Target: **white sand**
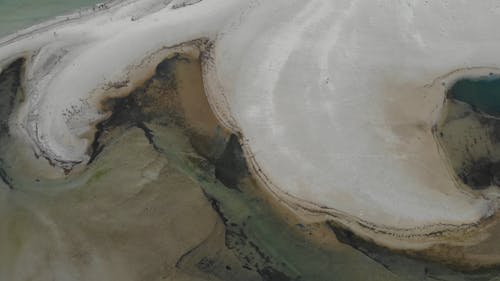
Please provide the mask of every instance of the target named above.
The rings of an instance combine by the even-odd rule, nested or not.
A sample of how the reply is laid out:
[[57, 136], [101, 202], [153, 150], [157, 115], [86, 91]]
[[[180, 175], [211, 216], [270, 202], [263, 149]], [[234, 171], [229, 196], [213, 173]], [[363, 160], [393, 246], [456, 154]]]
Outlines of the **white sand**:
[[[500, 21], [500, 6], [497, 1], [468, 2], [464, 1], [443, 1], [275, 0], [271, 1], [219, 0], [187, 1], [188, 6], [173, 10], [183, 1], [176, 1], [163, 8], [157, 0], [128, 2], [92, 16], [45, 28], [0, 45], [0, 68], [16, 56], [38, 51], [29, 62], [26, 106], [17, 115], [18, 126], [40, 151], [56, 161], [85, 161], [88, 141], [79, 137], [99, 115], [94, 106], [104, 84], [125, 79], [130, 68], [158, 49], [199, 38], [215, 40], [214, 63], [206, 66], [205, 79], [209, 99], [224, 123], [242, 132], [248, 152], [273, 184], [268, 187], [291, 203], [314, 208], [322, 205], [322, 210], [351, 222], [359, 222], [396, 233], [400, 238], [391, 237], [383, 239], [412, 239], [413, 234], [426, 234], [430, 231], [462, 228], [479, 221], [496, 211], [498, 199], [493, 196], [483, 198], [458, 189], [431, 133], [431, 128], [438, 119], [445, 90], [439, 78], [454, 70], [471, 67], [498, 67], [500, 43], [494, 30]], [[418, 243], [430, 242], [420, 235]], [[134, 11], [147, 11], [138, 16]]]

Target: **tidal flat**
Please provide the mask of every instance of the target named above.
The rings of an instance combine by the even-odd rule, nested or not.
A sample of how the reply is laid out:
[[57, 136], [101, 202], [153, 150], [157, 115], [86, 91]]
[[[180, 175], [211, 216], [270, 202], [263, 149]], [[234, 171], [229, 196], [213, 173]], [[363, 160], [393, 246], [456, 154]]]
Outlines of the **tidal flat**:
[[[97, 124], [90, 159], [83, 172], [68, 175], [63, 181], [29, 177], [24, 165], [16, 165], [16, 145], [12, 136], [3, 138], [2, 159], [7, 159], [1, 170], [9, 176], [1, 190], [0, 280], [263, 280], [268, 281], [315, 280], [491, 280], [498, 272], [489, 270], [466, 274], [451, 270], [439, 264], [412, 259], [368, 243], [345, 230], [328, 223], [304, 224], [292, 212], [276, 203], [249, 171], [238, 136], [221, 126], [212, 112], [203, 90], [199, 51], [187, 54], [175, 53], [157, 65], [153, 76], [126, 96], [104, 99], [101, 110], [109, 112], [109, 117]], [[16, 61], [3, 74], [2, 97], [11, 97], [2, 103], [4, 109], [12, 109], [16, 96], [23, 93], [19, 82], [23, 61]]]
[[[229, 5], [223, 1], [140, 1], [106, 2], [72, 15], [69, 20], [21, 32], [0, 43], [0, 176], [0, 281], [35, 280], [250, 280], [277, 281], [302, 280], [500, 280], [498, 237], [500, 233], [496, 215], [497, 177], [496, 120], [447, 94], [435, 127], [424, 122], [435, 105], [425, 100], [422, 113], [406, 110], [403, 118], [378, 129], [392, 129], [387, 145], [401, 142], [409, 149], [394, 155], [351, 155], [318, 135], [301, 150], [277, 141], [292, 133], [285, 141], [301, 144], [304, 134], [333, 124], [307, 119], [320, 116], [321, 108], [331, 110], [329, 102], [318, 108], [313, 98], [298, 106], [296, 100], [288, 97], [305, 85], [311, 85], [309, 75], [300, 75], [276, 88], [276, 97], [263, 87], [285, 78], [266, 74], [269, 69], [285, 75], [310, 63], [302, 53], [294, 53], [289, 62], [270, 50], [269, 61], [260, 72], [252, 72], [260, 59], [254, 58], [251, 64], [226, 59], [239, 50], [249, 51], [235, 32], [256, 9], [258, 24], [274, 4], [250, 5], [239, 15], [239, 5], [247, 7], [244, 0]], [[382, 167], [368, 161], [395, 159], [387, 170], [371, 179], [368, 190], [360, 185], [351, 185], [350, 198], [338, 183], [356, 180], [340, 161], [323, 166], [317, 163], [337, 156], [316, 149], [333, 149], [352, 164], [363, 157], [367, 163], [355, 168], [372, 174]], [[445, 159], [456, 187], [439, 189], [448, 174], [438, 174], [431, 183], [421, 169], [407, 177], [406, 170], [397, 170], [407, 163], [419, 168], [426, 160]], [[368, 111], [383, 108], [390, 114], [400, 113], [405, 103], [416, 95], [388, 99], [390, 106], [377, 108], [377, 101], [366, 107]], [[325, 89], [323, 98], [335, 92], [328, 76], [307, 90], [313, 96]], [[283, 167], [299, 167], [300, 173], [282, 175], [276, 165], [271, 173], [265, 159], [274, 157]], [[277, 18], [304, 5], [298, 1], [278, 1]], [[336, 10], [328, 1], [312, 1], [304, 13], [318, 11], [317, 3]], [[247, 80], [230, 72], [234, 65], [254, 75]], [[232, 24], [221, 24], [225, 9], [238, 19]], [[264, 147], [256, 145], [270, 128], [273, 136]], [[361, 120], [366, 114], [344, 119], [346, 123]], [[234, 35], [237, 48], [224, 45]], [[398, 198], [414, 205], [397, 207]], [[432, 155], [434, 144], [444, 158]], [[362, 135], [350, 142], [373, 140]], [[195, 14], [206, 21], [187, 21]], [[253, 89], [232, 87], [234, 81]], [[295, 37], [297, 30], [278, 26], [284, 29]], [[441, 98], [426, 88], [433, 101]], [[183, 32], [171, 27], [177, 20]], [[365, 203], [367, 193], [377, 198]], [[405, 186], [390, 182], [402, 178]], [[391, 204], [380, 207], [378, 199]], [[220, 69], [227, 74], [214, 78]], [[255, 100], [268, 102], [256, 107]], [[275, 181], [293, 184], [276, 186]], [[123, 26], [131, 28], [120, 35]], [[299, 185], [299, 198], [293, 189]], [[265, 126], [270, 119], [276, 126]], [[313, 167], [305, 163], [315, 159]]]
[[[269, 206], [262, 190], [250, 174], [237, 137], [221, 127], [212, 114], [201, 85], [201, 67], [198, 59], [177, 53], [158, 65], [153, 77], [125, 97], [108, 99], [103, 104], [103, 110], [110, 110], [111, 116], [98, 125], [99, 130], [95, 135], [94, 156], [83, 173], [69, 176], [62, 182], [39, 179], [13, 179], [10, 192], [2, 190], [1, 276], [1, 280], [92, 280], [96, 278], [130, 280], [329, 280], [334, 273], [337, 280], [363, 279], [369, 273], [376, 280], [398, 280], [379, 264], [341, 244], [336, 245], [338, 253], [323, 249], [309, 237], [323, 227], [290, 224], [291, 214], [284, 218]], [[9, 174], [23, 176], [25, 171], [18, 166], [4, 166]], [[359, 272], [353, 268], [367, 268]]]

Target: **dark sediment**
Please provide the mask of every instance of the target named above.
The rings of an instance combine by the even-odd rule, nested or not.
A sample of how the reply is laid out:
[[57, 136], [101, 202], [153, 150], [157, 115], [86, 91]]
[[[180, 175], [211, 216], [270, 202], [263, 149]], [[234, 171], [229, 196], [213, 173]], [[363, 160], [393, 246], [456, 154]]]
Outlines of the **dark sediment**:
[[483, 189], [487, 188], [492, 185], [500, 186], [500, 162], [493, 162], [486, 158], [482, 158], [477, 161], [471, 162], [458, 174], [459, 178], [467, 185], [475, 189]]
[[0, 158], [0, 178], [10, 189], [14, 189], [12, 182], [12, 180], [8, 175], [4, 168], [1, 166], [3, 166], [3, 162]]
[[500, 82], [500, 78], [487, 77], [483, 79], [465, 79], [457, 81], [447, 92], [446, 97], [445, 110], [446, 114], [438, 124], [435, 131], [436, 138], [442, 145], [447, 156], [451, 161], [457, 177], [466, 185], [475, 190], [485, 189], [493, 185], [500, 186]]
[[9, 133], [9, 129], [8, 122], [10, 116], [15, 106], [18, 95], [20, 92], [22, 95], [21, 86], [21, 77], [23, 72], [24, 64], [25, 60], [21, 58], [12, 63], [4, 70], [0, 74], [0, 137]]
[[271, 267], [266, 267], [261, 270], [259, 270], [259, 273], [264, 281], [292, 281], [292, 279], [282, 272], [278, 271]]
[[240, 144], [236, 135], [232, 134], [228, 142], [224, 151], [216, 161], [215, 164], [215, 174], [216, 178], [222, 182], [226, 186], [230, 188], [237, 189], [241, 179], [249, 176], [249, 173], [245, 158]]
[[[465, 280], [491, 280], [492, 276], [498, 276], [500, 273], [500, 267], [496, 266], [489, 266], [483, 267], [471, 264], [470, 266], [462, 265], [458, 265], [457, 261], [461, 258], [459, 250], [454, 256], [450, 257], [438, 258], [438, 257], [429, 259], [429, 255], [426, 250], [418, 251], [393, 250], [379, 245], [370, 240], [364, 239], [347, 229], [330, 220], [327, 224], [336, 236], [339, 241], [352, 247], [384, 266], [388, 270], [399, 276], [409, 275], [413, 278], [421, 278], [418, 280], [453, 280], [458, 277], [447, 278], [446, 276], [458, 276], [457, 272], [463, 273], [462, 278]], [[441, 251], [446, 251], [453, 252], [445, 247]], [[432, 251], [440, 251], [439, 247]]]
[[[0, 73], [0, 140], [4, 140], [9, 137], [9, 128], [8, 121], [17, 103], [24, 99], [22, 88], [22, 77], [24, 70], [25, 59], [21, 58], [16, 60]], [[0, 158], [0, 179], [11, 189], [15, 188], [14, 187], [12, 179], [5, 169], [5, 163]]]
[[143, 130], [152, 144], [152, 133], [144, 123], [151, 122], [159, 123], [166, 126], [183, 126], [184, 122], [181, 109], [178, 105], [177, 96], [178, 96], [174, 71], [176, 63], [180, 60], [188, 60], [177, 54], [172, 58], [166, 59], [157, 66], [154, 76], [148, 80], [142, 85], [134, 90], [126, 97], [114, 98], [106, 100], [102, 103], [103, 110], [112, 112], [111, 116], [107, 119], [96, 125], [96, 132], [89, 153], [91, 156], [88, 164], [92, 163], [104, 149], [106, 141], [112, 132], [117, 128], [124, 128], [137, 127]]

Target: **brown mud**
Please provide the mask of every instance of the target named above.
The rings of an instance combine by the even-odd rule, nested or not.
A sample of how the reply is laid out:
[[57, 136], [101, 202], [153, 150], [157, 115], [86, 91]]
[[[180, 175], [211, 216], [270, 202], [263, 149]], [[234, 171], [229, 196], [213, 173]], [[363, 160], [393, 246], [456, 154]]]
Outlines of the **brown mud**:
[[[147, 126], [148, 122], [164, 126], [184, 128], [189, 134], [191, 143], [200, 155], [213, 161], [217, 155], [221, 153], [230, 134], [226, 129], [219, 125], [209, 106], [203, 91], [203, 86], [200, 72], [201, 66], [198, 58], [194, 58], [177, 53], [166, 59], [157, 66], [154, 76], [131, 92], [128, 96], [104, 100], [102, 104], [103, 111], [111, 112], [111, 117], [96, 125], [97, 129], [90, 153], [91, 157], [89, 163], [93, 161], [102, 150], [111, 133], [117, 128], [125, 129], [134, 126], [143, 129], [147, 137], [152, 138], [151, 132]], [[183, 77], [183, 82], [180, 86], [178, 76]]]

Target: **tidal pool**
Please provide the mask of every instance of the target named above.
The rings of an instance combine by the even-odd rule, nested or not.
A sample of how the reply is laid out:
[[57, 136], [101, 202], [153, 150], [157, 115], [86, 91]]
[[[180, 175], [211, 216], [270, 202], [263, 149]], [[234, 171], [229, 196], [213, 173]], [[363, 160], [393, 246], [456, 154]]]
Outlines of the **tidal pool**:
[[475, 78], [464, 78], [455, 82], [452, 87], [448, 90], [447, 97], [470, 105], [474, 110], [494, 116], [499, 118], [500, 112], [500, 77], [491, 74], [490, 76]]
[[475, 190], [488, 188], [500, 184], [500, 122], [498, 118], [500, 113], [500, 78], [492, 75], [483, 77], [459, 79], [447, 90], [443, 120], [437, 126], [437, 136], [443, 145], [449, 159], [456, 174], [463, 183]]

